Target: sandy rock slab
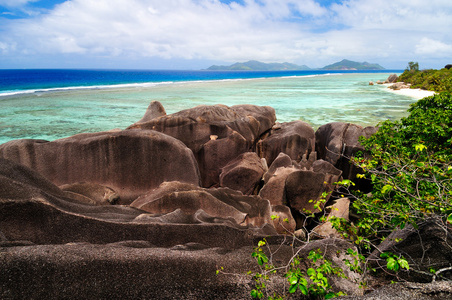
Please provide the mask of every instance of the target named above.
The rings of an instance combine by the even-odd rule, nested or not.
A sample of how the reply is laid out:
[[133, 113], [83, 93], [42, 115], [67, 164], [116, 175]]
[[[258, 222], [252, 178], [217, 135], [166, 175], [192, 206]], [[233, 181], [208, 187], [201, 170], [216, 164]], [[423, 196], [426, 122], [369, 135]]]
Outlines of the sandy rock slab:
[[[255, 259], [250, 256], [254, 246], [247, 246], [230, 250], [219, 247], [211, 247], [198, 243], [179, 244], [169, 248], [156, 247], [147, 241], [137, 240], [131, 240], [105, 245], [82, 243], [72, 243], [61, 245], [45, 245], [4, 247], [0, 247], [0, 299], [250, 299], [250, 291], [255, 285], [251, 275], [247, 275], [247, 271], [257, 272], [259, 269]], [[309, 244], [300, 255], [304, 257], [311, 249], [321, 249], [329, 259], [341, 264], [344, 257], [337, 256], [336, 252], [352, 245], [345, 242], [330, 239]], [[332, 282], [334, 291], [340, 288], [350, 295], [361, 293], [357, 285], [353, 282], [354, 274], [346, 273], [352, 280], [340, 278]], [[270, 246], [278, 264], [285, 264], [293, 255], [293, 248], [279, 243]], [[279, 293], [283, 293], [288, 279], [280, 274], [272, 275], [271, 288]], [[215, 274], [222, 267], [223, 273]], [[301, 268], [308, 267], [301, 264]]]
[[203, 245], [194, 243], [181, 244], [171, 249], [156, 247], [145, 241], [129, 241], [120, 243], [101, 245], [82, 243], [74, 243], [62, 245], [43, 245], [15, 247], [0, 247], [0, 299], [7, 299], [247, 299], [250, 291], [249, 278], [241, 278], [234, 276], [217, 276], [215, 271], [223, 265], [242, 273], [253, 268], [255, 264], [250, 257], [251, 247], [232, 251], [221, 248], [207, 248]]

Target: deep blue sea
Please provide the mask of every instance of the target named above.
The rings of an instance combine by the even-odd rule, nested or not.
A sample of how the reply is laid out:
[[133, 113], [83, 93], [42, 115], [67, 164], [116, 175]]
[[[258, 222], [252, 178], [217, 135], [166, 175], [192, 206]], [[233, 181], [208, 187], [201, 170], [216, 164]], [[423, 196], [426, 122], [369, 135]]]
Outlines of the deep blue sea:
[[201, 104], [211, 105], [216, 104], [234, 105], [239, 104], [269, 105], [275, 108], [278, 120], [282, 122], [300, 120], [310, 123], [314, 128], [332, 121], [352, 122], [362, 125], [374, 125], [386, 119], [397, 119], [406, 114], [407, 107], [417, 99], [390, 92], [385, 86], [378, 85], [370, 86], [369, 81], [385, 80], [392, 73], [400, 74], [403, 70], [361, 71], [333, 71], [327, 70], [289, 71], [228, 71], [120, 70], [0, 70], [0, 144], [14, 139], [31, 138], [52, 140], [83, 132], [94, 132], [126, 127], [140, 119], [151, 101], [159, 100], [169, 114]]
[[[39, 70], [0, 70], [0, 97], [2, 93], [14, 93], [26, 91], [31, 92], [39, 90], [70, 88], [104, 88], [116, 85], [166, 83], [170, 83], [190, 81], [235, 80], [240, 79], [267, 78], [272, 78], [296, 76], [304, 76], [330, 74], [343, 74], [345, 71], [321, 70], [291, 71], [234, 71], [182, 70], [178, 71], [170, 70], [92, 70], [41, 69]], [[346, 71], [347, 74], [366, 73], [388, 73], [388, 69], [383, 71]], [[394, 70], [394, 72], [402, 72], [399, 70]]]

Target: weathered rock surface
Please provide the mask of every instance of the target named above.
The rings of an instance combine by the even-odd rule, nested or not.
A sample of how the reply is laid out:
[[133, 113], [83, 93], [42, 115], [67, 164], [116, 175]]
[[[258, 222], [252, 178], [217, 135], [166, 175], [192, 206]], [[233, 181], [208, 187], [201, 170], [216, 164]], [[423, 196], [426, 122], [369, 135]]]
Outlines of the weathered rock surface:
[[[287, 154], [281, 153], [274, 161], [264, 176], [264, 185], [260, 191], [259, 196], [270, 201], [273, 206], [280, 205], [285, 205], [291, 208], [291, 213], [296, 220], [300, 223], [297, 229], [299, 229], [303, 220], [302, 215], [311, 212], [320, 212], [328, 201], [335, 186], [335, 182], [339, 181], [341, 175], [341, 171], [337, 169], [331, 164], [323, 160], [316, 160], [316, 153], [313, 151], [307, 160], [305, 154], [299, 163], [291, 159]], [[317, 201], [322, 201], [318, 208], [313, 208]], [[328, 193], [325, 197], [321, 194]]]
[[[173, 249], [154, 247], [143, 241], [131, 241], [126, 244], [120, 243], [101, 245], [82, 243], [74, 243], [62, 245], [46, 245], [0, 248], [0, 299], [7, 299], [164, 299], [249, 299], [251, 278], [245, 276], [246, 271], [255, 269], [255, 264], [250, 255], [252, 247], [233, 251], [221, 248], [212, 248], [198, 250], [191, 244], [181, 244]], [[238, 276], [223, 276], [214, 274], [222, 266], [237, 272]]]
[[[62, 245], [38, 245], [23, 247], [1, 247], [0, 264], [0, 298], [5, 299], [131, 299], [249, 299], [254, 282], [251, 275], [246, 275], [247, 271], [258, 272], [258, 266], [254, 258], [249, 254], [254, 250], [252, 246], [235, 249], [210, 248], [198, 243], [189, 243], [179, 244], [171, 248], [156, 247], [144, 240], [132, 240], [103, 245], [83, 243], [74, 243]], [[310, 250], [321, 249], [327, 258], [347, 269], [342, 261], [345, 257], [337, 255], [337, 251], [342, 253], [352, 245], [343, 241], [329, 239], [322, 241], [315, 241], [300, 253], [300, 257], [306, 257]], [[355, 281], [357, 274], [346, 272], [350, 279], [330, 277], [334, 291], [342, 290], [351, 295], [359, 295], [361, 291]], [[291, 246], [279, 245], [270, 245], [273, 251], [278, 249], [274, 259], [282, 264], [287, 262], [294, 254]], [[288, 279], [275, 274], [271, 281], [276, 292], [282, 292]], [[215, 274], [220, 267], [233, 274]], [[304, 269], [308, 266], [302, 265]]]
[[180, 181], [199, 185], [200, 177], [197, 163], [191, 151], [181, 142], [171, 137], [155, 131], [146, 130], [136, 131], [129, 130], [108, 132], [81, 134], [51, 142], [39, 140], [17, 140], [0, 145], [0, 157], [12, 160], [36, 171], [52, 182], [57, 185], [72, 184], [80, 182], [86, 182], [108, 186], [118, 193], [123, 203], [129, 203], [150, 189], [157, 187], [164, 181]]
[[167, 115], [166, 114], [166, 112], [162, 104], [158, 101], [152, 101], [148, 107], [142, 119], [141, 119], [136, 123], [143, 123], [159, 117]]
[[350, 200], [347, 198], [339, 198], [334, 201], [334, 203], [325, 208], [326, 214], [327, 214], [327, 218], [325, 222], [315, 227], [311, 232], [317, 236], [322, 238], [329, 237], [341, 238], [341, 236], [337, 230], [332, 226], [330, 219], [331, 217], [335, 217], [342, 218], [348, 221], [349, 219], [349, 212]]
[[339, 297], [336, 299], [359, 300], [437, 300], [452, 299], [452, 283], [443, 281], [442, 282], [424, 283], [409, 283], [411, 282], [389, 284], [379, 288], [369, 293], [362, 296], [353, 296]]
[[101, 205], [110, 205], [118, 203], [120, 199], [119, 195], [112, 189], [108, 187], [102, 185], [86, 182], [77, 183], [58, 186], [65, 192], [67, 196], [79, 199], [83, 202], [85, 202], [84, 198], [91, 200], [86, 203]]
[[259, 156], [265, 158], [270, 166], [280, 153], [285, 153], [293, 160], [300, 161], [304, 155], [308, 156], [315, 148], [315, 134], [313, 128], [308, 123], [301, 121], [292, 121], [294, 122], [283, 123], [278, 126], [275, 126], [271, 131], [268, 137], [258, 142], [257, 147], [257, 152]]
[[[250, 219], [259, 220], [262, 229], [252, 226], [243, 226], [252, 223], [240, 224], [234, 223], [232, 218], [214, 218], [206, 214], [194, 215], [180, 211], [174, 211], [170, 214], [148, 214], [141, 210], [126, 206], [98, 206], [88, 205], [67, 197], [64, 192], [31, 169], [7, 160], [0, 159], [0, 226], [4, 242], [27, 241], [37, 244], [61, 244], [75, 242], [85, 242], [101, 244], [130, 240], [145, 240], [156, 246], [168, 247], [183, 243], [195, 242], [215, 247], [235, 248], [250, 244], [255, 236], [275, 233], [273, 227], [262, 224], [266, 216], [265, 207], [270, 210], [268, 202], [263, 201], [256, 204], [260, 210], [250, 213]], [[216, 192], [221, 195], [222, 191]]]
[[259, 196], [265, 199], [269, 200], [272, 205], [286, 205], [288, 204], [286, 200], [285, 190], [287, 177], [294, 172], [296, 172], [298, 169], [292, 166], [290, 167], [281, 167], [276, 169], [271, 178], [270, 176], [259, 193]]
[[295, 232], [296, 228], [296, 224], [295, 220], [292, 215], [289, 207], [284, 205], [275, 205], [273, 206], [272, 207], [272, 211], [271, 215], [278, 217], [274, 219], [273, 220], [273, 225], [275, 228], [277, 233], [280, 234], [292, 234]]
[[[388, 251], [398, 255], [403, 255], [407, 260], [410, 266], [410, 270], [406, 272], [403, 268], [399, 275], [403, 279], [414, 282], [431, 282], [433, 278], [433, 274], [429, 271], [429, 266], [433, 266], [436, 271], [445, 268], [450, 268], [452, 260], [452, 228], [439, 220], [430, 219], [418, 225], [420, 229], [416, 229], [411, 225], [406, 225], [404, 229], [396, 230], [389, 235], [378, 247], [372, 254], [371, 258], [376, 260], [377, 264], [385, 267], [386, 261], [379, 258], [380, 254]], [[452, 276], [452, 269], [439, 274], [437, 279], [441, 280], [441, 276], [445, 276], [450, 279]]]
[[230, 162], [224, 167], [222, 168], [220, 176], [220, 187], [227, 187], [241, 192], [246, 195], [251, 195], [259, 184], [265, 172], [265, 167], [256, 153], [252, 152], [247, 152], [240, 155], [234, 160]]
[[264, 175], [263, 179], [266, 184], [275, 173], [278, 168], [283, 167], [290, 167], [294, 166], [294, 162], [293, 161], [288, 155], [284, 153], [280, 153], [276, 158], [271, 164], [267, 171]]
[[257, 196], [246, 196], [239, 192], [226, 188], [210, 189], [200, 188], [193, 185], [183, 184], [176, 182], [165, 182], [158, 188], [138, 198], [129, 206], [154, 214], [166, 214], [180, 209], [186, 214], [195, 214], [201, 211], [206, 212], [211, 217], [213, 221], [218, 220], [222, 222], [227, 219], [234, 224], [242, 226], [245, 225], [252, 225], [260, 228], [266, 224], [271, 224], [271, 207], [269, 201], [263, 199]]
[[388, 87], [389, 88], [395, 90], [407, 89], [410, 88], [411, 84], [406, 84], [403, 82], [397, 82]]
[[[358, 125], [348, 123], [334, 122], [319, 127], [315, 134], [316, 136], [316, 150], [318, 158], [326, 161], [332, 164], [338, 169], [342, 171], [343, 178], [357, 181], [356, 175], [361, 172], [359, 169], [350, 163], [349, 158], [350, 158], [359, 151], [363, 151], [364, 150], [359, 141], [360, 136], [368, 137], [377, 131], [375, 127], [366, 127], [364, 128]], [[358, 181], [358, 188], [364, 187], [366, 183]]]
[[229, 107], [222, 105], [207, 106], [202, 105], [194, 108], [185, 110], [169, 115], [159, 117], [131, 125], [128, 129], [152, 129], [169, 135], [181, 141], [193, 151], [198, 162], [201, 173], [203, 187], [210, 187], [218, 184], [220, 171], [225, 165], [242, 153], [250, 151], [261, 134], [270, 129], [276, 119], [274, 108], [248, 105], [242, 105]]
[[397, 74], [392, 74], [387, 78], [387, 82], [390, 83], [395, 83], [398, 79], [398, 78]]
[[[333, 190], [335, 186], [333, 183], [338, 181], [342, 172], [326, 161], [321, 160], [317, 160], [309, 170], [299, 170], [289, 174], [286, 180], [285, 190], [286, 200], [291, 208], [301, 213], [307, 213], [319, 212], [323, 209], [324, 205], [330, 198], [330, 194]], [[326, 200], [322, 204], [318, 201], [322, 199]], [[327, 193], [326, 197], [321, 196], [324, 192]], [[315, 208], [315, 203], [319, 203], [319, 207]]]

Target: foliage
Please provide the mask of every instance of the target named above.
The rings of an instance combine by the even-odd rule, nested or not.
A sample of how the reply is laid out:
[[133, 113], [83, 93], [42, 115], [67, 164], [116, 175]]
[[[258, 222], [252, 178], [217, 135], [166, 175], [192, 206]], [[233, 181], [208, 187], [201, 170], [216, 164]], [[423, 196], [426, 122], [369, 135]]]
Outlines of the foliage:
[[409, 266], [407, 260], [402, 256], [397, 256], [390, 252], [385, 252], [380, 255], [381, 258], [386, 258], [387, 264], [387, 269], [396, 272], [401, 268], [405, 268], [405, 269], [409, 270]]
[[408, 63], [408, 65], [407, 70], [412, 71], [419, 71], [419, 66], [418, 62], [412, 62], [412, 61]]
[[444, 68], [440, 70], [419, 70], [417, 63], [410, 62], [406, 70], [399, 76], [398, 81], [410, 83], [412, 88], [419, 88], [439, 92], [452, 92], [452, 69], [448, 69]]
[[252, 257], [256, 258], [257, 262], [260, 267], [260, 272], [255, 273], [253, 277], [255, 281], [255, 287], [251, 292], [252, 298], [261, 299], [265, 296], [269, 299], [283, 299], [288, 294], [300, 293], [311, 298], [329, 299], [346, 294], [341, 292], [335, 293], [331, 290], [331, 286], [327, 276], [333, 274], [340, 277], [345, 277], [341, 268], [334, 267], [333, 263], [324, 257], [319, 249], [310, 251], [307, 260], [309, 267], [304, 271], [300, 266], [302, 259], [298, 255], [294, 255], [289, 264], [284, 270], [284, 277], [286, 277], [289, 285], [286, 295], [277, 295], [267, 283], [270, 279], [270, 274], [276, 274], [279, 268], [274, 266], [270, 261], [263, 248], [267, 243], [265, 239], [260, 241], [252, 253]]
[[[358, 251], [348, 249], [345, 254], [351, 259], [344, 259], [344, 263], [351, 271], [362, 274], [360, 286], [365, 286], [365, 276], [368, 271], [376, 271], [368, 267], [369, 258], [364, 257], [369, 253], [396, 228], [403, 228], [409, 223], [416, 229], [418, 223], [430, 218], [439, 219], [446, 228], [452, 221], [452, 95], [446, 91], [420, 100], [410, 106], [409, 116], [397, 121], [386, 121], [380, 124], [377, 132], [369, 138], [359, 140], [366, 151], [350, 159], [353, 163], [364, 171], [359, 177], [365, 177], [373, 183], [372, 193], [363, 194], [358, 191], [353, 192], [354, 201], [350, 209], [352, 214], [359, 217], [356, 221], [351, 222], [335, 217], [329, 217], [328, 221], [346, 238], [358, 245]], [[300, 249], [294, 248], [294, 254], [288, 265], [278, 266], [273, 265], [273, 254], [264, 239], [258, 243], [252, 254], [261, 270], [253, 275], [255, 286], [250, 295], [255, 298], [279, 299], [296, 293], [314, 298], [333, 298], [343, 293], [333, 293], [328, 278], [332, 276], [344, 277], [344, 271], [323, 256], [320, 250], [310, 252], [306, 258], [299, 257]], [[386, 260], [386, 268], [395, 275], [403, 269], [410, 270], [408, 262], [403, 256], [385, 252], [379, 256]], [[271, 276], [281, 274], [288, 280], [286, 294], [280, 295], [275, 293], [270, 286]], [[433, 266], [425, 265], [430, 272], [433, 282], [441, 273], [451, 271], [452, 267], [447, 267], [437, 270]], [[345, 194], [353, 184], [349, 179], [335, 184], [341, 186], [341, 194]], [[305, 219], [325, 220], [324, 216], [305, 210]], [[323, 207], [330, 193], [325, 193], [315, 203], [315, 209]], [[303, 262], [307, 265], [305, 269], [299, 265]]]
[[409, 108], [410, 116], [394, 122], [386, 121], [381, 124], [376, 134], [367, 139], [361, 139], [361, 143], [370, 155], [366, 156], [360, 155], [354, 157], [353, 162], [365, 171], [367, 178], [372, 181], [373, 187], [372, 193], [365, 195], [359, 195], [353, 204], [352, 208], [361, 218], [353, 225], [339, 220], [335, 220], [334, 226], [342, 231], [347, 235], [351, 235], [356, 243], [368, 248], [382, 240], [396, 227], [402, 228], [407, 224], [412, 224], [415, 228], [419, 222], [430, 217], [437, 217], [442, 218], [444, 225], [452, 219], [452, 116], [452, 96], [448, 93], [441, 93], [420, 100]]

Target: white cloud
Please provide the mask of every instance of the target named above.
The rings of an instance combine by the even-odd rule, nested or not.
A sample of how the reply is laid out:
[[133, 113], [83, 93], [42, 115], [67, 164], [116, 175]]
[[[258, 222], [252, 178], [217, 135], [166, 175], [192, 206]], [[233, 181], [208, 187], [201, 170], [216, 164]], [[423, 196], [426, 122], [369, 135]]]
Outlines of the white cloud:
[[0, 6], [2, 6], [10, 8], [15, 8], [25, 6], [26, 4], [39, 1], [40, 0], [0, 0]]
[[452, 52], [452, 45], [450, 44], [443, 43], [443, 42], [424, 37], [420, 41], [415, 47], [415, 52], [418, 54], [439, 55], [450, 56]]
[[[452, 0], [430, 0], [428, 5], [419, 0], [384, 1], [380, 3], [370, 0], [347, 0], [326, 7], [313, 0], [244, 0], [244, 5], [232, 2], [228, 5], [215, 0], [72, 0], [58, 5], [49, 12], [29, 19], [5, 21], [0, 38], [2, 49], [12, 49], [11, 45], [16, 45], [16, 51], [38, 54], [43, 53], [50, 54], [71, 53], [89, 56], [136, 58], [159, 57], [166, 59], [181, 59], [218, 60], [233, 62], [254, 59], [265, 61], [288, 61], [301, 63], [316, 67], [344, 58], [370, 60], [391, 57], [404, 63], [413, 59], [420, 60], [424, 56], [434, 57], [436, 52], [450, 50], [450, 46], [445, 41], [451, 40], [452, 17]], [[419, 38], [426, 36], [427, 40]]]

